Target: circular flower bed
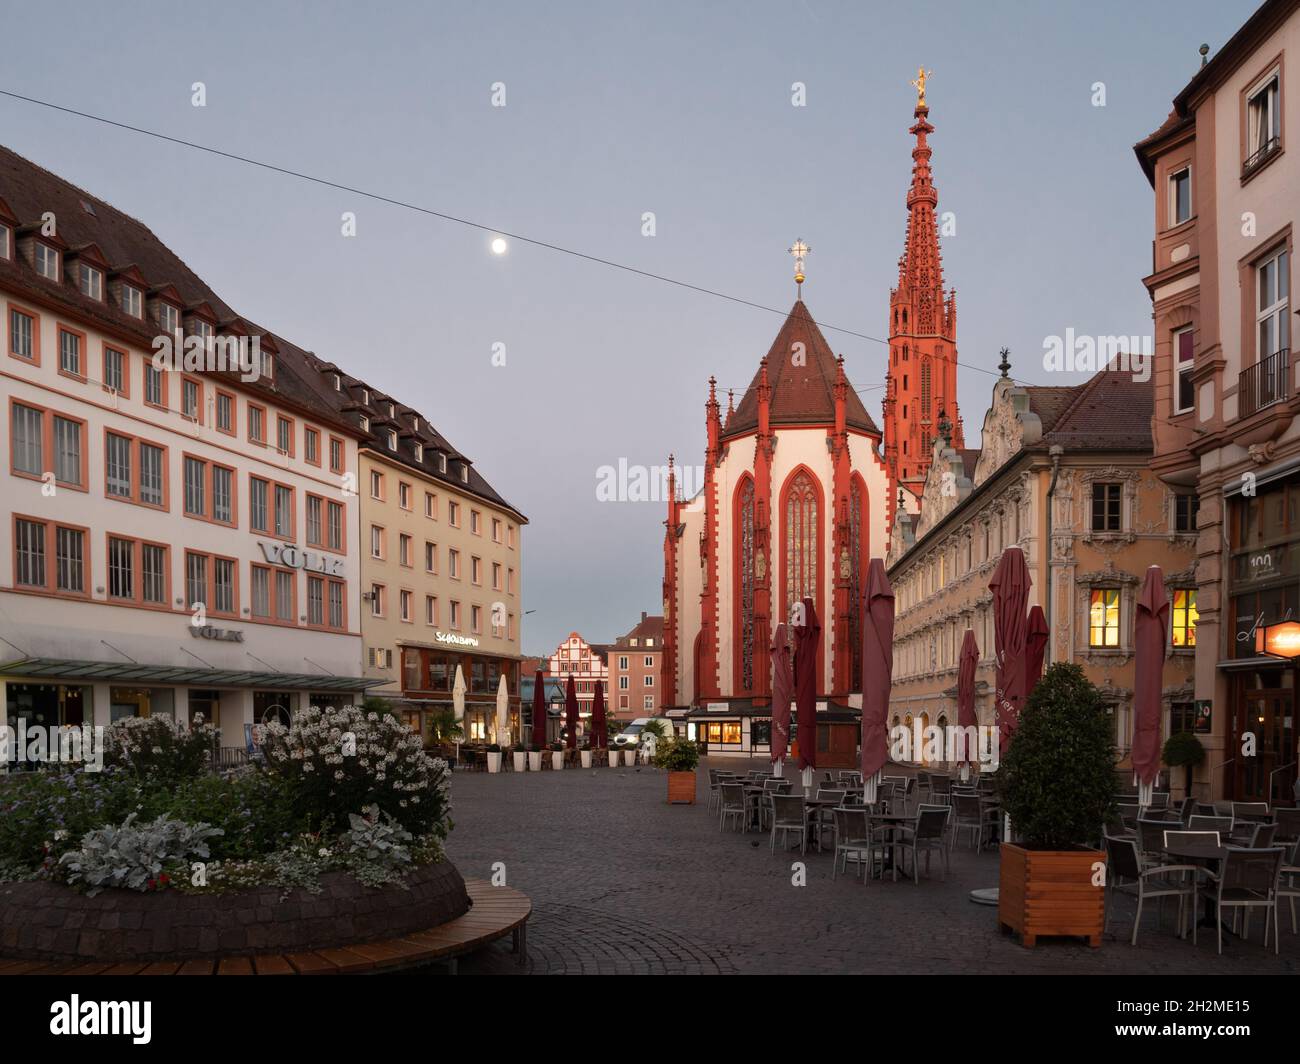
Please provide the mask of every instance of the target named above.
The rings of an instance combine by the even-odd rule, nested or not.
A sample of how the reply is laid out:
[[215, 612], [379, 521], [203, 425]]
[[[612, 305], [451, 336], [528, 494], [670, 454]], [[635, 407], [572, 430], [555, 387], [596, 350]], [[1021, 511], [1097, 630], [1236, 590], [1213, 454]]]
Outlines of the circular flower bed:
[[220, 735], [211, 726], [176, 727], [167, 718], [127, 719], [110, 727], [102, 770], [21, 772], [0, 777], [0, 953], [48, 959], [187, 956], [275, 949], [304, 949], [399, 934], [454, 918], [469, 907], [462, 879], [444, 858], [442, 844], [450, 828], [447, 765], [424, 754], [419, 737], [381, 708], [348, 707], [304, 710], [289, 726], [269, 725], [263, 760], [234, 770], [216, 771], [212, 764]]

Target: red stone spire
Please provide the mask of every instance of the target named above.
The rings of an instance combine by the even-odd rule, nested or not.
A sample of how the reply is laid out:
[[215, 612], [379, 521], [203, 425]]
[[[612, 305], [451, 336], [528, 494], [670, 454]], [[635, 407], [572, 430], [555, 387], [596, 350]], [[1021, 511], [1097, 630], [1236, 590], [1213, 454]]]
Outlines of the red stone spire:
[[918, 99], [910, 132], [914, 137], [912, 179], [906, 199], [908, 218], [904, 252], [900, 258], [897, 287], [891, 291], [889, 336], [890, 350], [884, 409], [885, 461], [891, 480], [889, 523], [891, 527], [900, 483], [919, 496], [930, 464], [941, 412], [945, 412], [954, 424], [953, 447], [964, 448], [963, 430], [956, 398], [957, 372], [956, 316], [955, 292], [945, 290], [937, 217], [938, 196], [930, 166], [932, 149], [927, 139], [935, 130], [928, 120], [929, 109], [925, 101], [925, 72], [918, 73]]

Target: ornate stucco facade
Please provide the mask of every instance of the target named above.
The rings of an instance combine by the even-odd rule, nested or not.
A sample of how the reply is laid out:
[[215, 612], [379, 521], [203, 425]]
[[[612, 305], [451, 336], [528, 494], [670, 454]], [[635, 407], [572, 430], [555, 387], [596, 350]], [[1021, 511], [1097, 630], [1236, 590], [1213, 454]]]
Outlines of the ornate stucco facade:
[[[1033, 579], [1028, 604], [1043, 606], [1050, 631], [1047, 661], [1077, 661], [1102, 691], [1114, 714], [1117, 746], [1125, 756], [1131, 742], [1135, 598], [1148, 565], [1161, 564], [1169, 592], [1188, 618], [1188, 591], [1195, 588], [1194, 535], [1177, 530], [1176, 495], [1150, 469], [1150, 386], [1110, 369], [1075, 387], [1021, 386], [1006, 376], [996, 382], [977, 451], [956, 448], [943, 436], [935, 441], [919, 517], [906, 516], [895, 527], [887, 562], [896, 597], [895, 665], [890, 724], [955, 725], [958, 657], [966, 629], [973, 629], [980, 652], [976, 706], [981, 725], [993, 725], [994, 652], [992, 596], [987, 585], [1003, 549], [1014, 544], [1023, 550]], [[1194, 615], [1189, 643], [1186, 623], [1171, 646], [1164, 673], [1165, 726], [1193, 700]]]

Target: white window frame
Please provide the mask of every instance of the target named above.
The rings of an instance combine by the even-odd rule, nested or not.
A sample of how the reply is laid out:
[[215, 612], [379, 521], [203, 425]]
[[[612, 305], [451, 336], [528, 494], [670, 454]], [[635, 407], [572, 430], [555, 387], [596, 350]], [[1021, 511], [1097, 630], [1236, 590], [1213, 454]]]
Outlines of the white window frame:
[[[1190, 220], [1195, 214], [1193, 202], [1192, 166], [1188, 164], [1176, 170], [1171, 172], [1168, 179], [1169, 199], [1169, 228], [1174, 228]], [[1185, 174], [1187, 181], [1187, 216], [1180, 218], [1178, 214], [1178, 197], [1177, 193], [1178, 179]]]
[[[1255, 331], [1256, 361], [1258, 362], [1284, 348], [1289, 348], [1289, 297], [1291, 261], [1288, 248], [1284, 245], [1257, 262], [1255, 268], [1255, 304], [1256, 308]], [[1261, 296], [1265, 267], [1273, 265], [1274, 283], [1277, 290], [1277, 297], [1267, 307], [1260, 307]], [[1261, 327], [1271, 319], [1273, 323], [1274, 342], [1272, 351], [1263, 351], [1261, 343]], [[1283, 285], [1283, 266], [1286, 273], [1286, 283]]]
[[89, 298], [99, 301], [103, 301], [103, 292], [104, 276], [103, 271], [83, 263], [80, 270], [79, 285], [81, 292]]
[[126, 313], [137, 318], [143, 318], [143, 294], [140, 289], [132, 285], [123, 284], [121, 295], [121, 309]]
[[[1280, 146], [1281, 131], [1280, 120], [1280, 67], [1275, 67], [1256, 82], [1246, 95], [1246, 119], [1247, 125], [1246, 150], [1248, 159], [1255, 155], [1270, 141], [1275, 141]], [[1257, 102], [1262, 96], [1264, 101], [1264, 110], [1270, 136], [1262, 141], [1259, 134], [1260, 125], [1256, 120]]]
[[[38, 240], [35, 245], [34, 254], [35, 269], [38, 274], [51, 280], [59, 281], [61, 267], [60, 260], [60, 253], [54, 248]], [[52, 265], [54, 273], [52, 274], [46, 271]]]
[[1190, 335], [1194, 332], [1191, 324], [1174, 330], [1171, 336], [1171, 349], [1174, 381], [1173, 382], [1172, 408], [1174, 414], [1182, 414], [1192, 411], [1195, 406], [1195, 391], [1193, 387], [1191, 401], [1185, 406], [1180, 405], [1181, 383], [1184, 375], [1190, 376], [1194, 368], [1194, 346], [1192, 359], [1185, 364], [1180, 361], [1180, 336]]

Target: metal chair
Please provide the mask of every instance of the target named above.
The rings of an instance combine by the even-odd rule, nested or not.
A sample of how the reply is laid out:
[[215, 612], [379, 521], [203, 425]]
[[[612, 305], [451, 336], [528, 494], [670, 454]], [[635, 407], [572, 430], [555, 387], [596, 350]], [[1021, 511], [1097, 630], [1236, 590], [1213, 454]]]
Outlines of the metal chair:
[[1275, 822], [1269, 823], [1257, 823], [1252, 826], [1250, 837], [1246, 844], [1248, 848], [1259, 849], [1273, 847], [1278, 826]]
[[722, 783], [721, 788], [721, 797], [719, 823], [720, 832], [725, 829], [727, 822], [734, 818], [737, 822], [737, 830], [743, 832], [747, 822], [749, 809], [743, 785], [738, 783]]
[[1197, 803], [1195, 798], [1189, 796], [1182, 801], [1178, 815], [1180, 821], [1185, 825], [1188, 823], [1190, 817], [1194, 811]]
[[[1188, 903], [1194, 901], [1196, 885], [1195, 875], [1201, 869], [1196, 864], [1148, 865], [1144, 867], [1137, 840], [1133, 838], [1116, 836], [1108, 833], [1104, 837], [1107, 855], [1105, 898], [1105, 913], [1103, 932], [1107, 931], [1115, 892], [1132, 894], [1138, 899], [1130, 945], [1136, 945], [1143, 905], [1148, 899], [1179, 898], [1178, 932], [1183, 937], [1183, 916]], [[1183, 873], [1191, 873], [1191, 879], [1184, 878]], [[1191, 907], [1194, 922], [1194, 903]]]
[[1168, 792], [1154, 792], [1151, 797], [1151, 801], [1147, 808], [1150, 809], [1167, 809], [1169, 806], [1170, 796]]
[[[1215, 907], [1218, 953], [1222, 954], [1222, 919], [1224, 909], [1244, 910], [1245, 916], [1242, 938], [1248, 937], [1250, 912], [1256, 908], [1264, 908], [1266, 912], [1264, 943], [1266, 947], [1271, 920], [1274, 932], [1275, 956], [1280, 950], [1278, 927], [1278, 889], [1285, 852], [1283, 846], [1264, 849], [1247, 849], [1234, 847], [1229, 849], [1220, 871], [1203, 870], [1208, 883], [1198, 891], [1199, 895]], [[1195, 921], [1193, 927], [1193, 939], [1196, 943]]]
[[1276, 837], [1279, 842], [1288, 842], [1300, 839], [1300, 808], [1288, 808], [1280, 807], [1274, 810], [1276, 821], [1278, 825], [1278, 833]]
[[807, 840], [807, 825], [805, 801], [803, 795], [773, 795], [771, 799], [773, 808], [773, 815], [770, 840], [770, 851], [774, 851], [776, 835], [779, 830], [782, 834], [783, 850], [788, 846], [787, 837], [790, 832], [795, 832], [799, 837], [801, 854], [806, 854]]
[[1225, 838], [1231, 835], [1233, 827], [1233, 817], [1210, 816], [1199, 814], [1193, 814], [1189, 819], [1187, 826], [1189, 830], [1209, 830], [1218, 831]]
[[1137, 822], [1141, 814], [1141, 808], [1138, 804], [1121, 803], [1117, 806], [1120, 819], [1126, 830], [1132, 831], [1136, 832]]
[[912, 868], [914, 883], [919, 886], [919, 854], [924, 853], [926, 857], [927, 875], [929, 874], [931, 853], [939, 852], [943, 858], [945, 879], [949, 871], [949, 852], [945, 837], [946, 828], [952, 811], [948, 806], [920, 805], [915, 826], [906, 824], [897, 825], [894, 845], [905, 853], [910, 850], [912, 858]]
[[865, 884], [868, 872], [873, 862], [873, 851], [878, 845], [873, 839], [869, 822], [865, 809], [838, 808], [833, 810], [835, 846], [832, 881], [843, 863], [843, 868], [847, 873], [847, 863], [851, 861], [862, 867], [862, 879]]
[[981, 852], [985, 837], [985, 833], [989, 825], [984, 813], [984, 808], [978, 796], [973, 794], [957, 794], [952, 796], [955, 816], [952, 837], [950, 845], [955, 845], [958, 837], [963, 831], [973, 832], [973, 844], [977, 853]]
[[1169, 827], [1170, 821], [1141, 818], [1137, 822], [1136, 840], [1144, 866], [1159, 865], [1163, 863], [1163, 852], [1165, 835]]
[[930, 804], [952, 806], [953, 780], [948, 775], [930, 775], [929, 785], [930, 793]]
[[719, 771], [712, 768], [708, 770], [708, 783], [709, 793], [707, 806], [711, 809], [720, 801], [720, 794]]
[[1231, 808], [1234, 822], [1238, 821], [1247, 820], [1259, 822], [1272, 819], [1268, 803], [1264, 802], [1244, 802], [1232, 801]]
[[763, 784], [763, 793], [758, 796], [760, 805], [759, 810], [759, 820], [760, 828], [765, 827], [772, 817], [772, 808], [771, 799], [774, 794], [788, 794], [792, 787], [792, 782], [784, 779], [768, 777]]
[[1279, 902], [1283, 897], [1288, 900], [1290, 910], [1293, 934], [1297, 933], [1296, 901], [1300, 894], [1300, 840], [1297, 840], [1293, 846], [1289, 857], [1280, 870], [1278, 892]]

